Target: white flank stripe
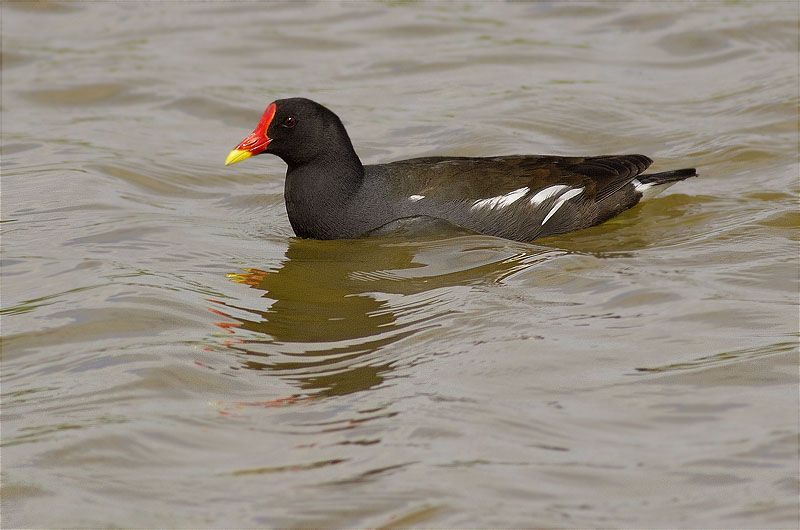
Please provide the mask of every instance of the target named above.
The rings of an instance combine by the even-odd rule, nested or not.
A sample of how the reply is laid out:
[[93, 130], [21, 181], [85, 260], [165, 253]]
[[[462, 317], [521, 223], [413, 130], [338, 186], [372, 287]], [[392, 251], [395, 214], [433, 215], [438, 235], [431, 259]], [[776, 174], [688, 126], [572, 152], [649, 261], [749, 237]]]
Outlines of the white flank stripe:
[[514, 203], [528, 193], [529, 189], [528, 187], [524, 187], [510, 192], [504, 195], [475, 201], [470, 209], [473, 210], [484, 208], [492, 209], [500, 207], [500, 208], [508, 206]]
[[524, 187], [508, 193], [508, 194], [501, 196], [501, 199], [498, 204], [499, 207], [504, 207], [514, 203], [525, 195], [529, 192], [529, 187]]
[[584, 189], [584, 187], [580, 187], [582, 188], [573, 189], [565, 193], [561, 196], [559, 200], [562, 202], [570, 199], [582, 193]]
[[543, 226], [549, 219], [552, 215], [558, 211], [560, 207], [564, 204], [564, 201], [559, 201], [550, 211], [544, 219], [541, 224]]
[[569, 186], [563, 185], [555, 185], [543, 189], [536, 193], [530, 200], [530, 204], [533, 205], [540, 204], [549, 198], [570, 187]]
[[412, 195], [407, 198], [411, 201], [415, 202], [425, 198], [425, 196], [423, 195]]
[[582, 188], [573, 189], [563, 194], [558, 201], [546, 216], [543, 220], [541, 224], [543, 226], [561, 207], [566, 201], [582, 193], [585, 187], [580, 187]]

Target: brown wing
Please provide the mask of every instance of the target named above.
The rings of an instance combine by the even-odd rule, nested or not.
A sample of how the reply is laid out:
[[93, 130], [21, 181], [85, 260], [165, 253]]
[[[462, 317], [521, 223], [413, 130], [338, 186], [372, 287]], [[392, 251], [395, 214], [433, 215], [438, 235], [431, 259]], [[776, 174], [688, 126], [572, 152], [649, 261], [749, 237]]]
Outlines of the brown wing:
[[475, 200], [502, 195], [525, 185], [533, 193], [553, 185], [586, 186], [589, 193], [595, 200], [600, 201], [611, 195], [644, 171], [653, 162], [647, 156], [634, 154], [587, 157], [568, 157], [541, 155], [517, 155], [483, 158], [459, 157], [430, 157], [405, 160], [384, 165], [389, 183], [404, 188], [397, 194], [404, 193], [424, 196], [442, 202], [470, 199]]
[[409, 198], [403, 214], [437, 217], [485, 233], [518, 240], [528, 240], [572, 231], [599, 223], [634, 205], [639, 199], [631, 186], [626, 186], [650, 165], [651, 160], [643, 155], [619, 155], [588, 157], [515, 155], [489, 158], [435, 157], [412, 159], [383, 165], [384, 181], [396, 196]]

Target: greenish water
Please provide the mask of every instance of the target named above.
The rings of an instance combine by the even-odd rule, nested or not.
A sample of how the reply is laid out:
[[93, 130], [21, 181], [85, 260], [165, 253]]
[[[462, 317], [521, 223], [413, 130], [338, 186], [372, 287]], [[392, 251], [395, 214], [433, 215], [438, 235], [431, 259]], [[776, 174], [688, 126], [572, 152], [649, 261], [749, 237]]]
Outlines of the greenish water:
[[[798, 527], [798, 5], [794, 2], [620, 3], [38, 3], [2, 3], [2, 521], [3, 527]], [[224, 168], [224, 157], [253, 127], [270, 100], [300, 95], [318, 100], [340, 114], [366, 164], [424, 155], [646, 153], [656, 160], [654, 171], [696, 166], [701, 175], [597, 228], [526, 244], [444, 229], [425, 235], [391, 234], [358, 240], [319, 242], [294, 238], [283, 207], [283, 164], [267, 156]]]

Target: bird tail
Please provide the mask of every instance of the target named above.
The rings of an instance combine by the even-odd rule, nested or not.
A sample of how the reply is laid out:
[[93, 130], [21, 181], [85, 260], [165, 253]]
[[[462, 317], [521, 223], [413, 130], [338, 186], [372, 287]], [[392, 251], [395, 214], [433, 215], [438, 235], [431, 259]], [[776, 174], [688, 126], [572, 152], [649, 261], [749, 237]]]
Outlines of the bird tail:
[[655, 173], [638, 175], [637, 180], [643, 184], [649, 184], [658, 185], [668, 183], [672, 183], [684, 180], [688, 178], [697, 176], [696, 168], [686, 168], [677, 170]]
[[665, 190], [674, 183], [684, 180], [688, 178], [698, 176], [695, 168], [682, 169], [663, 172], [640, 175], [632, 181], [637, 192], [642, 194], [642, 200], [649, 199]]

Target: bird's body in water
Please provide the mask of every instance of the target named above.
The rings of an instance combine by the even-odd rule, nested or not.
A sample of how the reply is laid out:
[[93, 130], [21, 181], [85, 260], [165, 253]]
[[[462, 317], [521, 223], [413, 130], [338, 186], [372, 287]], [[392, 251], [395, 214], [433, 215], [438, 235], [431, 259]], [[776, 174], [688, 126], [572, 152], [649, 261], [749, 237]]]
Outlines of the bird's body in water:
[[295, 233], [300, 237], [322, 239], [353, 238], [405, 219], [420, 218], [438, 219], [482, 233], [522, 241], [561, 234], [599, 224], [677, 182], [696, 175], [694, 168], [647, 174], [643, 173], [652, 162], [647, 156], [635, 154], [580, 157], [566, 157], [550, 155], [516, 155], [492, 157], [425, 157], [373, 165], [362, 164], [341, 121], [332, 111], [308, 99], [294, 98], [274, 101], [267, 109], [255, 130], [229, 154], [226, 166], [260, 153], [273, 153], [287, 163], [285, 197], [288, 216]]

